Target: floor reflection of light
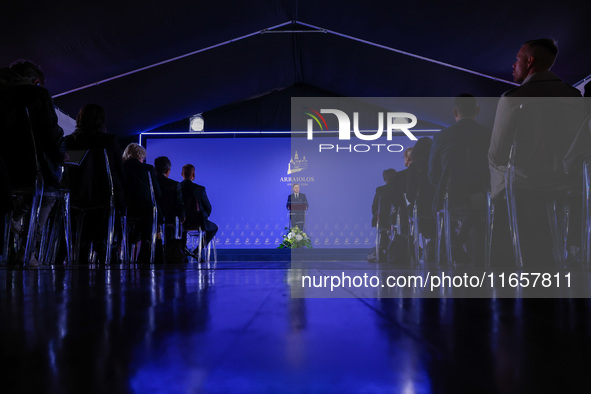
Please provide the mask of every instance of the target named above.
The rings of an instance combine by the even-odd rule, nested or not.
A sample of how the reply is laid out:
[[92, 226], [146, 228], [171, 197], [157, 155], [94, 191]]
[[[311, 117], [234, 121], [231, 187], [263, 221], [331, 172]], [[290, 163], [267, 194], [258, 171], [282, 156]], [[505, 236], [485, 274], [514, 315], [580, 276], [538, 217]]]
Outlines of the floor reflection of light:
[[156, 280], [155, 271], [151, 269], [150, 276], [150, 287], [151, 303], [152, 308], [156, 303]]
[[118, 296], [120, 298], [119, 305], [119, 321], [122, 321], [125, 315], [126, 311], [126, 297], [128, 289], [127, 283], [130, 279], [130, 270], [125, 270], [120, 272], [120, 282]]
[[62, 304], [60, 307], [58, 321], [58, 326], [59, 338], [62, 339], [66, 337], [68, 333], [67, 319], [68, 317], [68, 308], [67, 306], [69, 302], [69, 295], [64, 295]]
[[10, 279], [10, 283], [11, 295], [12, 299], [16, 299], [17, 293], [17, 280], [15, 271], [9, 271]]
[[412, 317], [415, 324], [419, 325], [421, 324], [422, 312], [422, 308], [424, 300], [419, 298], [411, 298], [409, 302], [411, 303], [410, 312]]
[[130, 378], [129, 385], [132, 392], [141, 393], [195, 393], [204, 392], [202, 388], [207, 378], [207, 374], [206, 370], [198, 367], [187, 365], [184, 361], [179, 359], [175, 360], [169, 359], [166, 363], [156, 362], [151, 365], [144, 365], [134, 376]]
[[491, 317], [490, 340], [490, 348], [494, 355], [496, 351], [498, 344], [499, 337], [498, 337], [500, 321], [500, 313], [499, 298], [493, 298], [490, 300], [491, 306]]
[[401, 393], [404, 394], [415, 394], [414, 382], [410, 379], [406, 381], [402, 389]]

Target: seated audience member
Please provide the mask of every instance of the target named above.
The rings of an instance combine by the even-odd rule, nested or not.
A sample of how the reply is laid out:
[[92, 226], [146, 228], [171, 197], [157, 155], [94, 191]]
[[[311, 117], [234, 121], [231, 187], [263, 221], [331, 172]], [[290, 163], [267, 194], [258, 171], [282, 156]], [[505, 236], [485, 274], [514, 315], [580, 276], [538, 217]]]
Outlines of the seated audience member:
[[[577, 89], [565, 83], [556, 75], [550, 71], [559, 50], [552, 39], [538, 39], [525, 42], [518, 52], [513, 67], [513, 79], [521, 85], [504, 93], [498, 103], [488, 156], [491, 182], [491, 197], [495, 202], [495, 223], [493, 227], [493, 261], [503, 264], [512, 264], [512, 252], [505, 195], [505, 176], [513, 142], [516, 138], [522, 149], [517, 149], [514, 164], [518, 228], [523, 264], [530, 267], [554, 265], [550, 227], [547, 213], [548, 193], [542, 193], [562, 188], [566, 179], [562, 162], [578, 131], [584, 112], [584, 102], [575, 98], [581, 96]], [[549, 101], [550, 96], [556, 105], [550, 110], [540, 107], [539, 103]], [[515, 118], [517, 111], [522, 117], [517, 131]]]
[[382, 186], [377, 187], [372, 204], [372, 227], [376, 227], [376, 229], [379, 233], [379, 243], [378, 248], [379, 252], [378, 259], [380, 261], [385, 261], [386, 253], [389, 243], [389, 237], [392, 224], [391, 214], [394, 207], [394, 203], [393, 198], [394, 194], [391, 190], [391, 184], [397, 172], [393, 169], [387, 169], [383, 171], [383, 179], [386, 184]]
[[427, 255], [426, 260], [432, 260], [434, 257], [434, 242], [436, 225], [434, 217], [432, 213], [432, 204], [435, 192], [434, 187], [429, 183], [428, 174], [428, 168], [430, 151], [432, 143], [431, 139], [427, 137], [423, 137], [418, 140], [412, 150], [412, 161], [408, 168], [406, 193], [406, 197], [410, 204], [409, 209], [409, 214], [412, 218], [412, 213], [415, 206], [417, 207], [418, 217], [418, 224], [419, 230], [425, 239], [429, 240], [426, 245], [427, 249]]
[[[59, 181], [65, 154], [63, 139], [63, 131], [58, 124], [54, 106], [49, 92], [44, 88], [45, 76], [38, 65], [26, 60], [20, 60], [11, 64], [9, 68], [3, 68], [0, 73], [0, 132], [5, 137], [0, 145], [0, 155], [4, 162], [9, 179], [10, 192], [21, 192], [20, 197], [14, 200], [13, 221], [12, 231], [25, 234], [30, 214], [32, 195], [31, 188], [35, 181], [36, 170], [31, 130], [35, 136], [35, 146], [44, 188], [32, 251], [28, 261], [24, 262], [25, 241], [17, 256], [17, 263], [24, 263], [30, 267], [37, 267], [39, 263], [37, 252], [43, 228], [59, 193]], [[24, 219], [24, 227], [19, 225], [21, 219]]]
[[[211, 204], [207, 196], [205, 187], [192, 182], [195, 178], [195, 167], [190, 164], [185, 164], [182, 169], [182, 174], [183, 180], [180, 184], [185, 208], [186, 218], [184, 225], [183, 238], [183, 245], [186, 245], [187, 230], [191, 230], [202, 229], [205, 233], [204, 246], [208, 245], [218, 231], [218, 226], [208, 219], [211, 214], [212, 208]], [[196, 251], [192, 251], [194, 256]]]
[[452, 231], [452, 247], [454, 260], [461, 262], [467, 262], [470, 255], [482, 262], [484, 257], [482, 254], [484, 245], [484, 216], [486, 204], [486, 192], [489, 187], [489, 174], [487, 153], [491, 135], [491, 130], [475, 121], [479, 108], [473, 95], [463, 94], [455, 99], [454, 108], [455, 124], [441, 131], [434, 136], [429, 158], [429, 181], [437, 188], [433, 204], [434, 213], [443, 208], [444, 196], [448, 193], [450, 210], [462, 210], [462, 215], [454, 215], [452, 228], [459, 231]]
[[162, 194], [160, 202], [161, 213], [164, 218], [165, 226], [165, 239], [167, 243], [167, 261], [173, 261], [182, 260], [177, 252], [185, 249], [180, 247], [180, 242], [174, 239], [174, 235], [176, 227], [176, 221], [178, 217], [179, 224], [185, 221], [185, 213], [183, 200], [179, 182], [173, 180], [169, 178], [171, 170], [171, 163], [168, 157], [162, 156], [155, 159], [154, 164], [157, 176], [157, 180]]
[[[386, 230], [391, 229], [391, 225], [395, 225], [396, 229], [390, 237], [386, 237], [382, 234], [379, 240], [385, 242], [379, 247], [387, 249], [381, 251], [380, 262], [388, 262], [398, 264], [405, 264], [409, 263], [408, 255], [409, 239], [408, 235], [409, 230], [408, 209], [405, 197], [407, 186], [407, 180], [408, 168], [401, 171], [392, 170], [389, 182], [381, 188], [376, 189], [376, 197], [379, 189], [385, 196], [386, 204], [390, 206], [389, 219], [386, 225]], [[412, 161], [412, 153], [413, 147], [408, 147], [403, 154], [405, 167], [408, 167]], [[368, 261], [373, 261], [376, 259], [375, 252], [375, 247], [368, 257]], [[383, 218], [379, 221], [384, 224]]]
[[127, 212], [128, 224], [132, 230], [130, 233], [130, 243], [136, 243], [141, 240], [140, 257], [140, 261], [146, 261], [149, 255], [152, 234], [153, 218], [153, 207], [149, 179], [151, 178], [155, 196], [157, 202], [160, 200], [161, 192], [153, 166], [144, 163], [146, 158], [146, 150], [141, 146], [135, 143], [131, 143], [125, 149], [123, 155], [123, 168], [125, 197], [128, 208]]
[[122, 180], [123, 176], [122, 159], [122, 151], [115, 135], [106, 133], [106, 127], [105, 112], [101, 106], [94, 104], [85, 104], [79, 112], [76, 119], [76, 128], [74, 133], [65, 137], [66, 151], [86, 151], [82, 161], [76, 165], [67, 165], [64, 176], [64, 183], [71, 193], [73, 216], [84, 214], [83, 228], [80, 233], [82, 237], [82, 249], [80, 253], [80, 262], [84, 262], [88, 246], [92, 241], [99, 254], [103, 257], [108, 224], [111, 192], [104, 153], [106, 149], [113, 185], [116, 209], [119, 213], [125, 211], [125, 204]]

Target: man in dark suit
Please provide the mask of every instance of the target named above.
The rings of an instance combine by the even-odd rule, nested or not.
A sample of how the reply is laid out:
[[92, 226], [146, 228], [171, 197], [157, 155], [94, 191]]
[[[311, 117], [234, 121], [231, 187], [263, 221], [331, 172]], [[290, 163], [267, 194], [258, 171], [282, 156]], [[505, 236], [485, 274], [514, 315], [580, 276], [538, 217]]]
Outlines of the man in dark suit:
[[304, 232], [305, 218], [305, 211], [308, 209], [309, 205], [305, 194], [300, 193], [300, 185], [296, 183], [292, 186], [293, 193], [288, 196], [286, 207], [290, 212], [290, 227], [292, 228], [296, 226]]
[[391, 182], [396, 174], [396, 170], [390, 168], [383, 171], [383, 179], [386, 184], [382, 186], [377, 186], [372, 204], [372, 227], [376, 227], [378, 222], [383, 225], [389, 221], [390, 208], [392, 204], [392, 193], [389, 193], [390, 188], [388, 186]]
[[[472, 258], [483, 257], [474, 255], [483, 252], [482, 232], [483, 227], [478, 214], [478, 208], [484, 213], [486, 192], [489, 186], [489, 174], [487, 153], [491, 135], [491, 130], [475, 121], [480, 109], [473, 95], [461, 94], [455, 99], [454, 112], [456, 123], [435, 135], [430, 153], [428, 174], [430, 183], [436, 187], [433, 208], [434, 213], [443, 208], [444, 195], [448, 193], [450, 208], [462, 208], [466, 215], [455, 216], [461, 226], [459, 234], [457, 239], [452, 238], [452, 247], [454, 251], [454, 259], [466, 261], [468, 257], [468, 253], [472, 254]], [[474, 242], [478, 240], [479, 244], [471, 245], [465, 245], [469, 240], [472, 233]]]
[[390, 168], [383, 171], [383, 177], [385, 185], [377, 187], [372, 204], [372, 227], [377, 227], [375, 231], [379, 231], [379, 262], [384, 260], [390, 238], [388, 236], [392, 225], [391, 214], [394, 204], [394, 194], [391, 188], [391, 182], [396, 174], [396, 170]]
[[442, 208], [445, 193], [449, 188], [450, 196], [450, 203], [457, 205], [469, 205], [469, 197], [476, 193], [485, 193], [489, 185], [489, 174], [487, 153], [491, 135], [490, 129], [476, 122], [475, 118], [480, 111], [474, 96], [467, 94], [462, 94], [455, 99], [454, 114], [456, 123], [438, 133], [434, 137], [429, 159], [429, 169], [428, 174], [430, 183], [436, 187], [436, 192], [433, 207], [435, 212]]
[[509, 253], [501, 253], [511, 248], [511, 243], [505, 195], [505, 175], [509, 169], [508, 164], [512, 143], [517, 140], [517, 148], [514, 163], [517, 215], [521, 253], [524, 265], [537, 268], [543, 265], [550, 266], [554, 264], [553, 258], [551, 229], [547, 213], [547, 204], [553, 202], [550, 191], [563, 189], [568, 181], [562, 162], [576, 135], [584, 115], [584, 101], [576, 98], [581, 96], [579, 90], [562, 81], [557, 75], [550, 71], [558, 54], [556, 43], [551, 39], [536, 39], [525, 42], [517, 53], [513, 69], [513, 80], [521, 85], [504, 93], [498, 103], [488, 156], [490, 169], [491, 197], [495, 203], [495, 215], [492, 239], [493, 262], [505, 263], [510, 260]]
[[408, 168], [412, 163], [412, 155], [413, 147], [408, 147], [403, 154], [405, 169], [397, 172], [394, 176], [392, 180], [390, 189], [393, 194], [392, 198], [394, 203], [394, 207], [397, 211], [400, 217], [399, 223], [401, 233], [407, 235], [409, 230], [408, 225], [408, 215], [407, 202], [405, 199], [405, 195], [407, 191], [408, 177]]
[[[582, 97], [579, 90], [565, 83], [555, 74], [550, 71], [558, 53], [558, 48], [552, 39], [537, 39], [526, 42], [518, 52], [513, 67], [514, 80], [521, 85], [504, 93], [498, 104], [488, 155], [491, 177], [491, 197], [495, 199], [504, 195], [505, 191], [504, 175], [507, 171], [507, 164], [516, 129], [515, 122], [511, 115], [520, 107], [540, 103], [539, 97], [555, 97], [552, 101], [554, 105], [551, 118], [570, 120], [559, 127], [551, 122], [536, 126], [536, 132], [527, 134], [534, 139], [527, 142], [531, 148], [519, 152], [522, 162], [515, 164], [517, 170], [516, 188], [539, 190], [548, 186], [549, 182], [554, 181], [555, 170], [549, 163], [548, 144], [564, 156], [579, 129], [570, 125], [579, 126], [584, 115], [584, 101], [571, 99], [561, 100], [557, 97]], [[527, 119], [529, 125], [533, 124], [533, 120]], [[548, 114], [539, 113], [540, 118]], [[561, 138], [554, 138], [558, 133]], [[540, 158], [547, 159], [540, 162]]]
[[180, 262], [184, 260], [183, 253], [186, 254], [186, 246], [182, 245], [180, 240], [175, 239], [175, 230], [177, 230], [177, 217], [178, 219], [178, 226], [185, 221], [185, 212], [180, 183], [174, 180], [169, 178], [171, 170], [171, 163], [168, 157], [162, 155], [154, 160], [157, 182], [161, 190], [160, 208], [165, 225], [166, 259], [169, 262]]
[[179, 183], [169, 178], [171, 167], [171, 163], [168, 157], [162, 156], [155, 159], [154, 164], [157, 176], [157, 181], [160, 187], [162, 195], [160, 202], [160, 208], [166, 225], [175, 225], [175, 218], [179, 218], [181, 222], [185, 220], [185, 213], [183, 199]]
[[182, 169], [183, 180], [180, 184], [185, 210], [186, 217], [183, 235], [183, 241], [186, 246], [187, 230], [195, 230], [201, 228], [205, 233], [205, 245], [206, 247], [218, 231], [218, 226], [208, 219], [211, 214], [212, 208], [211, 204], [207, 196], [205, 187], [192, 182], [195, 178], [195, 167], [190, 164], [185, 164]]

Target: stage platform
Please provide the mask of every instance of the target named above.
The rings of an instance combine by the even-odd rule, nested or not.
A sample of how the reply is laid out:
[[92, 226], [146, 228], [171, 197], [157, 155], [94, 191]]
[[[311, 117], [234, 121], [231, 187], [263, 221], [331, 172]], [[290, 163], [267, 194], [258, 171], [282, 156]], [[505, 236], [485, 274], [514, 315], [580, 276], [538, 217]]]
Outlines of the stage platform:
[[275, 248], [271, 249], [217, 249], [218, 261], [285, 261], [289, 262], [293, 259], [301, 260], [306, 259], [318, 261], [364, 261], [369, 251], [369, 248], [354, 248], [344, 249], [324, 248], [280, 249]]

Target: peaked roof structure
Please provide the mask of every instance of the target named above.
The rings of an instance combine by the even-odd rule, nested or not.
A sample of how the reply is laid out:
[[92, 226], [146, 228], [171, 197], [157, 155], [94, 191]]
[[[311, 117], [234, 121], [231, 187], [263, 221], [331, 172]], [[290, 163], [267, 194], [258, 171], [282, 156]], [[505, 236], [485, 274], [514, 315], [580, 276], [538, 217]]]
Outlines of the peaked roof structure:
[[521, 42], [532, 38], [551, 37], [558, 40], [560, 55], [553, 70], [568, 83], [578, 84], [591, 74], [591, 55], [586, 42], [591, 35], [591, 25], [587, 21], [591, 11], [591, 3], [565, 2], [548, 5], [533, 1], [511, 2], [504, 0], [491, 4], [455, 2], [406, 2], [370, 0], [361, 2], [294, 0], [270, 0], [191, 2], [185, 0], [157, 1], [106, 1], [94, 3], [66, 0], [58, 5], [42, 2], [8, 2], [0, 16], [1, 42], [0, 63], [3, 67], [19, 57], [38, 62], [47, 74], [47, 87], [54, 96], [56, 105], [74, 117], [82, 105], [91, 102], [103, 105], [107, 113], [109, 131], [122, 136], [129, 136], [181, 121], [197, 113], [206, 113], [255, 98], [260, 112], [272, 118], [274, 122], [229, 122], [228, 127], [289, 129], [289, 109], [264, 95], [286, 90], [301, 95], [317, 95], [319, 91], [338, 96], [364, 97], [375, 96], [421, 97], [454, 96], [461, 92], [469, 92], [477, 96], [498, 96], [511, 86], [511, 66]]

